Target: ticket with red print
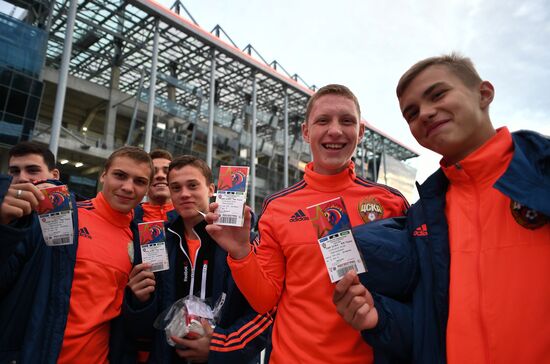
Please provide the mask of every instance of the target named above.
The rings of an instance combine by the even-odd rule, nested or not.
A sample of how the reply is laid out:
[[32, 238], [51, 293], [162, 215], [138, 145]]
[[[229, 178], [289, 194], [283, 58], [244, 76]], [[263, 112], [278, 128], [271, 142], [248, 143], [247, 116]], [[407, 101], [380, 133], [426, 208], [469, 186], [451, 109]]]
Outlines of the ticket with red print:
[[164, 225], [164, 221], [154, 221], [150, 222], [138, 223], [139, 238], [142, 258], [142, 262], [150, 264], [152, 272], [164, 271], [169, 269], [169, 263], [166, 245], [166, 241]]
[[249, 167], [245, 166], [220, 166], [216, 199], [218, 206], [217, 212], [220, 216], [216, 223], [220, 225], [237, 226], [242, 226], [244, 221], [243, 212], [247, 197], [247, 185], [249, 173]]
[[69, 191], [66, 185], [61, 185], [44, 188], [40, 190], [45, 198], [39, 204], [36, 210], [39, 215], [39, 221], [44, 239], [45, 243], [49, 246], [54, 246], [69, 245], [73, 244], [74, 238], [74, 231], [72, 215], [72, 204]]
[[354, 270], [358, 273], [362, 273], [366, 272], [366, 267], [352, 235], [350, 220], [341, 196], [312, 206], [307, 207], [309, 218], [314, 228], [316, 235], [330, 278], [331, 282], [337, 282], [350, 270]]

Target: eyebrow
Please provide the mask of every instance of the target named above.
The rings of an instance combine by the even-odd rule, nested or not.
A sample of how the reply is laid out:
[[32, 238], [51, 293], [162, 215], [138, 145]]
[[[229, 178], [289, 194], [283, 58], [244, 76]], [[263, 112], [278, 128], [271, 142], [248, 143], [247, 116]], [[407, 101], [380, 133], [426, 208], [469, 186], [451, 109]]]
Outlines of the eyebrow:
[[8, 166], [8, 168], [19, 168], [23, 169], [30, 168], [41, 168], [41, 166], [36, 164], [32, 164], [28, 165], [22, 165], [24, 166], [12, 165]]
[[[444, 82], [436, 82], [426, 89], [422, 94], [422, 98], [427, 98], [433, 91], [435, 89], [438, 87], [447, 84]], [[409, 105], [403, 110], [402, 115], [405, 116], [410, 110], [410, 109], [414, 107], [414, 105]]]
[[424, 98], [428, 96], [432, 93], [434, 89], [440, 86], [445, 84], [445, 82], [437, 82], [435, 83], [429, 87], [423, 92], [422, 97]]

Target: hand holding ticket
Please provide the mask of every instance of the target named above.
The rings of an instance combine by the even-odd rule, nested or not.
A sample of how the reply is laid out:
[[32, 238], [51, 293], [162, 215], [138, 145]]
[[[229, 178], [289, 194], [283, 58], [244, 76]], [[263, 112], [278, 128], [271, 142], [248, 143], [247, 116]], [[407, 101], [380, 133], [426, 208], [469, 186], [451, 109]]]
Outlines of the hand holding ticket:
[[357, 247], [351, 231], [351, 227], [349, 217], [342, 199], [340, 197], [314, 205], [307, 208], [310, 219], [315, 229], [320, 248], [324, 258], [331, 282], [337, 282], [350, 270], [354, 270], [358, 273], [362, 273], [366, 271], [365, 265]]
[[247, 196], [247, 184], [249, 172], [249, 167], [239, 166], [221, 166], [219, 171], [218, 188], [216, 199], [216, 203], [218, 204], [217, 213], [219, 217], [215, 224], [231, 226], [243, 226], [244, 219], [243, 214]]

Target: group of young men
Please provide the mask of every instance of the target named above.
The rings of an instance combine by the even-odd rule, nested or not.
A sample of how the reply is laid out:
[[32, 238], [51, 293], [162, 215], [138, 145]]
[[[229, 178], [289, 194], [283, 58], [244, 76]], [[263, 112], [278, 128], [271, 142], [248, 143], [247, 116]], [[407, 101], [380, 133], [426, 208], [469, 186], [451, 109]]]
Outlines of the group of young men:
[[[455, 54], [421, 60], [404, 74], [396, 87], [400, 110], [419, 144], [442, 155], [439, 169], [419, 187], [420, 200], [411, 207], [397, 190], [357, 177], [352, 158], [364, 132], [358, 100], [346, 86], [328, 84], [314, 94], [308, 104], [301, 134], [310, 145], [313, 161], [306, 166], [304, 180], [265, 199], [255, 235], [251, 210], [246, 206], [243, 228], [215, 225], [217, 205], [209, 200], [214, 192], [212, 172], [205, 162], [193, 156], [173, 157], [163, 150], [148, 154], [136, 147], [121, 147], [110, 156], [101, 175], [102, 189], [94, 199], [77, 202], [72, 195], [74, 243], [55, 247], [45, 245], [37, 215], [32, 211], [44, 197], [38, 188], [59, 184], [53, 154], [29, 149], [37, 145], [26, 142], [10, 151], [9, 176], [0, 176], [0, 362], [65, 363], [167, 363], [188, 362], [254, 363], [267, 345], [270, 363], [534, 363], [550, 361], [550, 308], [545, 303], [550, 297], [546, 282], [550, 269], [550, 139], [530, 131], [511, 133], [505, 127], [495, 130], [488, 115], [495, 88], [481, 79], [470, 60]], [[349, 271], [338, 283], [331, 283], [313, 225], [306, 219], [292, 218], [310, 206], [338, 197], [343, 200], [368, 272]], [[224, 300], [219, 323], [213, 328], [203, 322], [205, 335], [197, 338], [171, 338], [177, 347], [168, 346], [164, 332], [153, 328], [154, 319], [178, 299], [188, 295], [208, 297], [210, 303]], [[151, 266], [140, 259], [137, 222], [164, 220], [170, 270], [152, 273]], [[375, 206], [375, 213], [365, 214], [365, 205]], [[147, 193], [148, 203], [139, 203]]]

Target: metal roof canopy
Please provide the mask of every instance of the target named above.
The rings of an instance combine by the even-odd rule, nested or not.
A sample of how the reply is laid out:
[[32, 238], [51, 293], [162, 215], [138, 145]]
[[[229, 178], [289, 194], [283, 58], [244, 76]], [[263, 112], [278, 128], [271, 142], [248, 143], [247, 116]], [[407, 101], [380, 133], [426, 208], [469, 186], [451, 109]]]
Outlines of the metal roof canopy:
[[[160, 33], [158, 56], [158, 76], [156, 94], [166, 98], [169, 88], [175, 91], [175, 102], [189, 110], [197, 111], [201, 120], [206, 122], [205, 116], [200, 113], [202, 95], [207, 98], [210, 92], [210, 73], [213, 48], [216, 65], [216, 105], [225, 112], [243, 120], [250, 103], [252, 90], [252, 79], [256, 76], [257, 88], [257, 111], [273, 117], [257, 118], [258, 137], [280, 145], [275, 139], [275, 133], [283, 127], [284, 93], [288, 92], [288, 107], [290, 143], [301, 138], [299, 126], [303, 118], [307, 101], [314, 91], [298, 82], [299, 75], [288, 76], [278, 71], [283, 68], [275, 61], [269, 64], [252, 56], [253, 47], [248, 44], [244, 52], [166, 8], [149, 0], [84, 0], [78, 4], [70, 69], [72, 75], [110, 88], [112, 66], [120, 66], [120, 79], [118, 88], [123, 92], [136, 95], [144, 69], [147, 85], [151, 67], [155, 19], [159, 19]], [[67, 0], [56, 0], [53, 5], [46, 64], [59, 69], [64, 40], [67, 16]], [[366, 145], [371, 144], [371, 135], [382, 142], [374, 143], [373, 147], [384, 145], [386, 152], [401, 160], [418, 156], [414, 151], [371, 127], [367, 124]], [[219, 35], [218, 25], [213, 31]]]

